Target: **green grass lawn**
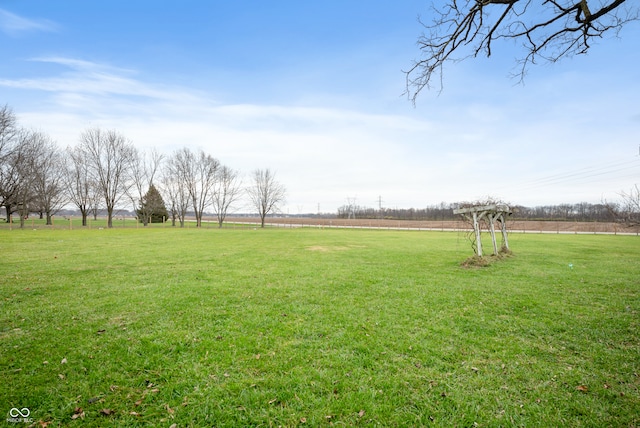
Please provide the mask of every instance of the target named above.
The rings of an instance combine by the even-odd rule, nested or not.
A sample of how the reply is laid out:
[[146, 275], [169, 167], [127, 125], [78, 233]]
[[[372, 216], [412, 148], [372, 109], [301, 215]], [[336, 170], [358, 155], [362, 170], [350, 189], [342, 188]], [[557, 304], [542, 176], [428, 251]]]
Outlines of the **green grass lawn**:
[[638, 426], [640, 422], [640, 240], [633, 236], [554, 235], [509, 235], [514, 256], [484, 268], [464, 269], [460, 264], [473, 253], [463, 233], [359, 230], [277, 229], [255, 230], [153, 228], [101, 230], [0, 230], [0, 242], [5, 255], [0, 263], [0, 408], [9, 420], [11, 408], [28, 409], [35, 426], [178, 426], [460, 426]]

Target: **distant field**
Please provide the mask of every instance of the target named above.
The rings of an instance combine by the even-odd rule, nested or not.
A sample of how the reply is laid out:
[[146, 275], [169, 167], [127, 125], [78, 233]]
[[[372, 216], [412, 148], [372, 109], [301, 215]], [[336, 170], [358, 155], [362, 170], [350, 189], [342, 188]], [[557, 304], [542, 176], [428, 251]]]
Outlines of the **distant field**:
[[[339, 219], [300, 217], [286, 217], [267, 217], [267, 227], [282, 227], [286, 228], [301, 227], [340, 228], [367, 228], [421, 230], [444, 230], [454, 231], [471, 229], [471, 225], [461, 220], [402, 220], [380, 219]], [[620, 223], [610, 222], [541, 221], [508, 219], [507, 228], [514, 233], [550, 233], [565, 234], [569, 233], [592, 234], [628, 234], [640, 236], [640, 226], [630, 227]], [[33, 216], [24, 222], [27, 229], [79, 229], [83, 228], [80, 217], [55, 217], [53, 225], [47, 226], [44, 220], [38, 219]], [[260, 218], [244, 217], [228, 217], [223, 227], [228, 228], [253, 228], [260, 224]], [[113, 223], [114, 228], [144, 228], [141, 224], [134, 219], [115, 216]], [[87, 228], [106, 228], [106, 219], [100, 217], [96, 220], [89, 219]], [[219, 227], [217, 221], [214, 217], [204, 217], [202, 227], [206, 229]], [[19, 223], [7, 224], [0, 219], [0, 229], [13, 229], [21, 227]], [[163, 224], [149, 224], [147, 228], [172, 228], [171, 223], [167, 222]], [[195, 228], [195, 219], [187, 218], [185, 228]]]
[[[270, 225], [278, 227], [344, 227], [367, 228], [401, 229], [440, 230], [462, 230], [473, 229], [470, 224], [461, 220], [402, 220], [380, 219], [331, 219], [296, 217], [276, 217], [266, 219]], [[528, 233], [535, 232], [566, 234], [567, 233], [626, 234], [640, 234], [640, 226], [630, 227], [620, 223], [610, 222], [584, 222], [551, 220], [547, 221], [508, 219], [507, 226], [509, 230], [516, 233], [524, 232]], [[249, 222], [259, 223], [259, 219], [253, 218], [240, 217], [229, 219], [236, 224], [241, 224]]]
[[460, 263], [473, 253], [463, 232], [299, 228], [257, 229], [134, 228], [77, 230], [57, 229], [0, 230], [0, 241], [6, 254], [0, 265], [0, 409], [9, 420], [13, 409], [27, 409], [34, 426], [230, 426], [550, 426], [640, 426], [640, 242], [637, 236], [514, 234], [509, 238], [514, 255], [485, 268], [464, 269]]

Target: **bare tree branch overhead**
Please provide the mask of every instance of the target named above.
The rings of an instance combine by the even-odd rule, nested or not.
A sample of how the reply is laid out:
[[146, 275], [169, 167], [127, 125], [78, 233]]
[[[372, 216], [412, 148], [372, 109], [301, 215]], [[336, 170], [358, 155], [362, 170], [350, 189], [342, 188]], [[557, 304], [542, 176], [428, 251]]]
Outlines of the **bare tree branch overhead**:
[[441, 90], [443, 66], [448, 62], [454, 62], [481, 55], [491, 56], [496, 41], [511, 40], [521, 45], [524, 54], [517, 60], [518, 68], [514, 75], [522, 80], [528, 67], [539, 62], [555, 62], [563, 58], [586, 53], [594, 42], [609, 33], [617, 35], [625, 24], [638, 19], [640, 6], [638, 1], [616, 0], [447, 0], [443, 5], [433, 6], [433, 18], [431, 23], [422, 23], [426, 30], [417, 41], [422, 56], [406, 72], [406, 95], [414, 104], [422, 89], [430, 88], [436, 79]]

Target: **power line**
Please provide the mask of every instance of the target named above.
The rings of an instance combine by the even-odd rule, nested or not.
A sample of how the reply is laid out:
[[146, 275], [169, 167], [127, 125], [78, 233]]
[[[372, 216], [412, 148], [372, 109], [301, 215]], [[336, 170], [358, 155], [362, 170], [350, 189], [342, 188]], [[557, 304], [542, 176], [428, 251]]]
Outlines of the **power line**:
[[[525, 182], [517, 185], [518, 190], [529, 190], [561, 184], [583, 184], [598, 181], [603, 176], [609, 176], [636, 169], [640, 172], [640, 157], [634, 157], [633, 159], [621, 161], [613, 161], [606, 163], [584, 167], [576, 170], [555, 174]], [[622, 176], [615, 176], [610, 178], [624, 178], [638, 176], [637, 174], [626, 174]], [[513, 188], [514, 184], [510, 184], [507, 188]]]

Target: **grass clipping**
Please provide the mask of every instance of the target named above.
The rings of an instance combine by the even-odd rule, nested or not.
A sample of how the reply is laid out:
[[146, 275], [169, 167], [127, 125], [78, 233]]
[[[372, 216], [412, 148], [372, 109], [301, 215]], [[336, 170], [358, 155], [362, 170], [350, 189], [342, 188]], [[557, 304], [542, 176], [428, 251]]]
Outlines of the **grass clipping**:
[[481, 256], [475, 255], [466, 259], [466, 260], [461, 263], [461, 267], [469, 269], [488, 267], [495, 263], [503, 260], [512, 256], [513, 256], [513, 252], [509, 249], [503, 246], [497, 254], [493, 254], [488, 256]]

